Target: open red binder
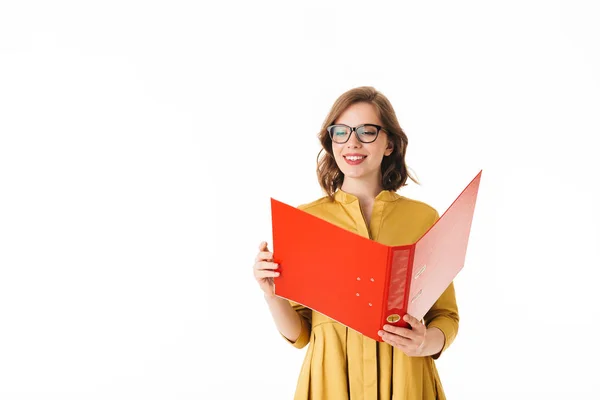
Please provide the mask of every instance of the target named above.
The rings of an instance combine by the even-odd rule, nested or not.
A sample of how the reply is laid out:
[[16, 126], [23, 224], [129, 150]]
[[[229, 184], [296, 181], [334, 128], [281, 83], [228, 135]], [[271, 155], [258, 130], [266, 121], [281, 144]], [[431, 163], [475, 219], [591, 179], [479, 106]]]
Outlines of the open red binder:
[[382, 341], [377, 332], [386, 324], [406, 327], [407, 323], [402, 318], [406, 312], [421, 320], [464, 266], [467, 247], [482, 171], [480, 171], [436, 223], [413, 244], [400, 246], [387, 246], [344, 229], [301, 210], [271, 198], [273, 246], [273, 258], [280, 266], [280, 276], [274, 279], [276, 295], [306, 306], [339, 322], [354, 330], [378, 341]]

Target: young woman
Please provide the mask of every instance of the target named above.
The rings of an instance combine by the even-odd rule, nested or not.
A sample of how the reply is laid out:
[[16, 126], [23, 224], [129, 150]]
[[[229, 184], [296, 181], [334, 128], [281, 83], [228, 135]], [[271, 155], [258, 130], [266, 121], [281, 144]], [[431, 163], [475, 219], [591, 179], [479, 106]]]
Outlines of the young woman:
[[[407, 400], [446, 399], [434, 361], [448, 348], [457, 334], [459, 319], [453, 283], [449, 286], [421, 321], [409, 315], [403, 316], [412, 329], [383, 325], [379, 333], [384, 342], [377, 342], [313, 310], [274, 295], [273, 278], [279, 275], [266, 242], [261, 242], [254, 267], [254, 275], [261, 288], [277, 328], [285, 340], [298, 348], [308, 347], [296, 389], [295, 400], [343, 400], [352, 399], [377, 400], [388, 399]], [[400, 195], [395, 191], [406, 185], [407, 178], [414, 180], [408, 173], [405, 161], [407, 137], [400, 126], [392, 106], [386, 97], [371, 87], [359, 87], [342, 94], [334, 103], [318, 135], [325, 154], [318, 159], [317, 173], [319, 182], [326, 196], [298, 208], [346, 229], [387, 245], [400, 245], [414, 243], [439, 217], [438, 211], [426, 204]]]

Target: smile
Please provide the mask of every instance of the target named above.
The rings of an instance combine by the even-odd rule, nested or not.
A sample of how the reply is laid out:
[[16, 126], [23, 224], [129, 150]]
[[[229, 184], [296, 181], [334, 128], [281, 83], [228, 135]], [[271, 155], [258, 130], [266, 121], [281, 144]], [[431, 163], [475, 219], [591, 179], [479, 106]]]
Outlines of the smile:
[[362, 156], [352, 155], [350, 156], [344, 156], [345, 161], [349, 164], [351, 165], [355, 165], [359, 164], [365, 160], [366, 156]]

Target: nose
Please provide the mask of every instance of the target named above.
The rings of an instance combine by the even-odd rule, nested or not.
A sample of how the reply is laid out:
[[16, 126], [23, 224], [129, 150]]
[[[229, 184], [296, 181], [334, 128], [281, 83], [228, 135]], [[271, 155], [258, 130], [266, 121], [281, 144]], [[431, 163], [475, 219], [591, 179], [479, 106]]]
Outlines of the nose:
[[358, 137], [356, 131], [352, 131], [348, 140], [346, 144], [348, 146], [346, 147], [353, 148], [360, 147], [363, 145], [362, 144], [358, 139]]

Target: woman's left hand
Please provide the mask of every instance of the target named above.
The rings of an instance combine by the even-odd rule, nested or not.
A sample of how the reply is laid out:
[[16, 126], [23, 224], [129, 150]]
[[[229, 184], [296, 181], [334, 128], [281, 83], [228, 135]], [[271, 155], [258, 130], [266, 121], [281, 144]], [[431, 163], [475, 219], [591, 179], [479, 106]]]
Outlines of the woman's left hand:
[[409, 356], [421, 356], [425, 344], [427, 327], [414, 317], [408, 314], [406, 314], [403, 319], [410, 325], [412, 329], [397, 327], [390, 325], [384, 325], [383, 329], [378, 332], [379, 336], [387, 343], [399, 349]]

